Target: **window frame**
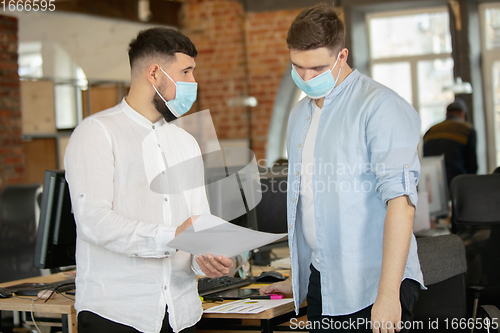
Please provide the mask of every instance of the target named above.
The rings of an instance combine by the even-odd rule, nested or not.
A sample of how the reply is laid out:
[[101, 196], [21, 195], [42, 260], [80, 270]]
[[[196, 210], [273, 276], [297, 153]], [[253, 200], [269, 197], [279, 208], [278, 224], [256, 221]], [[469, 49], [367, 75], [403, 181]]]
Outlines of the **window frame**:
[[[418, 76], [418, 63], [421, 61], [429, 61], [441, 59], [442, 60], [453, 59], [452, 52], [446, 53], [430, 53], [418, 55], [399, 56], [387, 58], [382, 58], [376, 59], [372, 57], [371, 42], [371, 29], [370, 20], [377, 18], [387, 18], [410, 15], [414, 15], [445, 12], [449, 15], [448, 7], [444, 6], [437, 7], [420, 8], [416, 9], [399, 10], [383, 12], [367, 13], [365, 15], [365, 22], [367, 29], [367, 36], [369, 59], [370, 76], [373, 77], [373, 69], [376, 64], [384, 64], [405, 62], [410, 64], [411, 85], [412, 105], [420, 115], [420, 98]], [[443, 121], [445, 117], [445, 114], [443, 110]], [[451, 30], [450, 32], [450, 39], [451, 37]]]
[[486, 10], [491, 8], [500, 9], [500, 2], [494, 2], [490, 3], [483, 3], [479, 4], [479, 8], [481, 41], [481, 48], [482, 72], [484, 88], [483, 94], [484, 98], [485, 118], [486, 133], [487, 151], [488, 170], [494, 170], [500, 163], [500, 146], [497, 150], [497, 138], [500, 134], [496, 132], [494, 93], [493, 77], [492, 73], [493, 65], [496, 61], [500, 61], [500, 48], [489, 50], [486, 47]]

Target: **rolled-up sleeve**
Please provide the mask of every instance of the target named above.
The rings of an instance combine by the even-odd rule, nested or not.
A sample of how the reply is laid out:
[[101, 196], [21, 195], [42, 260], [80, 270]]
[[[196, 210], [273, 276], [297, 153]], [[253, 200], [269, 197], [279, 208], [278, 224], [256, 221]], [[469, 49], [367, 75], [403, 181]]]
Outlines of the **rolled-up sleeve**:
[[370, 163], [372, 171], [376, 177], [376, 188], [377, 196], [385, 203], [394, 198], [406, 195], [416, 208], [418, 199], [417, 192], [417, 187], [420, 170], [417, 147], [419, 142], [420, 132], [420, 120], [416, 111], [402, 99], [393, 97], [387, 97], [379, 103], [367, 121], [367, 144], [370, 156]]

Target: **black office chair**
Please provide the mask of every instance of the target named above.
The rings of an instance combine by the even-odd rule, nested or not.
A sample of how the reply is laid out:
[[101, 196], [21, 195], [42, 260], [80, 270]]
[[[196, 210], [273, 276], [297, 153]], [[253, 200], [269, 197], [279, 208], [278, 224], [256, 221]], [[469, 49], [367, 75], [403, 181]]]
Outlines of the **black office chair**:
[[438, 320], [438, 327], [445, 328], [446, 320], [450, 321], [454, 318], [466, 318], [466, 295], [465, 274], [467, 270], [464, 245], [460, 237], [453, 235], [445, 235], [443, 236], [417, 238], [418, 252], [421, 268], [424, 278], [424, 283], [428, 289], [425, 291], [421, 290], [417, 301], [414, 308], [414, 322], [422, 322], [425, 326], [420, 330], [412, 330], [416, 332], [429, 330], [428, 324]]
[[462, 238], [466, 245], [467, 262], [469, 267], [466, 278], [468, 286], [479, 286], [484, 287], [480, 297], [480, 304], [493, 304], [500, 308], [500, 185], [500, 174], [490, 174], [488, 175], [461, 175], [454, 178], [450, 187], [450, 192], [452, 203], [452, 230]]
[[[414, 308], [414, 319], [412, 332], [471, 332], [470, 327], [463, 325], [474, 316], [468, 310], [466, 292], [466, 285], [465, 276], [467, 268], [464, 243], [459, 236], [451, 234], [442, 236], [417, 238], [419, 260], [424, 279], [424, 283], [428, 289], [420, 291], [419, 296]], [[497, 323], [500, 313], [496, 307], [492, 306], [479, 307], [478, 316], [480, 322], [484, 324], [484, 318], [494, 319]], [[476, 325], [474, 332], [481, 332]], [[498, 329], [489, 331], [500, 332]], [[416, 323], [422, 323], [421, 327]]]
[[40, 188], [40, 184], [31, 184], [29, 185], [9, 185], [4, 188], [0, 195], [0, 282], [15, 280], [40, 275], [40, 270], [33, 267], [33, 263], [37, 226], [36, 208], [37, 198]]

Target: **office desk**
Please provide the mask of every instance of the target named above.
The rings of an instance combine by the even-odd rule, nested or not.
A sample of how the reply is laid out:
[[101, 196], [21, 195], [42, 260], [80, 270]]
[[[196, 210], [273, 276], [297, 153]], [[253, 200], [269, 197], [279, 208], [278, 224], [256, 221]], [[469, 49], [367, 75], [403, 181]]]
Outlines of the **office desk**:
[[[300, 307], [299, 316], [295, 315], [294, 302], [282, 305], [278, 307], [269, 309], [257, 314], [235, 314], [205, 313], [202, 318], [202, 319], [197, 325], [197, 330], [259, 330], [263, 333], [268, 333], [285, 329], [289, 331], [290, 327], [279, 327], [278, 325], [288, 322], [292, 318], [304, 316], [306, 313], [307, 307], [305, 303]], [[212, 307], [231, 302], [232, 301], [222, 301], [224, 302], [203, 303], [203, 309], [205, 310]], [[261, 325], [248, 325], [240, 323], [239, 322], [249, 321], [250, 320], [259, 320]], [[230, 319], [234, 319], [236, 321], [230, 321]]]
[[[59, 295], [57, 297], [46, 302], [42, 299], [36, 300], [36, 297], [23, 296], [4, 299], [0, 299], [0, 316], [2, 311], [22, 311], [27, 312], [27, 319], [31, 320], [31, 311], [35, 312], [35, 321], [39, 324], [50, 323], [51, 326], [62, 326], [63, 333], [77, 333], [76, 311], [74, 308], [74, 301]], [[294, 306], [292, 302], [278, 307], [270, 309], [257, 314], [204, 314], [201, 322], [197, 325], [197, 329], [214, 329], [219, 330], [228, 329], [251, 330], [259, 330], [265, 333], [269, 333], [280, 329], [275, 327], [286, 322], [295, 316]], [[3, 283], [0, 286], [5, 287], [26, 282], [43, 282], [47, 283], [59, 281], [64, 279], [66, 275], [62, 273], [57, 273], [49, 276], [37, 277]], [[242, 320], [260, 320], [260, 326], [256, 325], [235, 325], [231, 319]], [[41, 314], [61, 315], [62, 319], [52, 318], [41, 318]], [[217, 302], [215, 303], [203, 303], [203, 308], [206, 309], [223, 303]], [[306, 309], [305, 305], [302, 305], [299, 316], [305, 315]], [[2, 331], [1, 322], [0, 320], [0, 332]], [[223, 301], [226, 303], [231, 301]]]
[[[27, 319], [31, 320], [31, 312], [35, 313], [34, 315], [36, 323], [42, 325], [48, 323], [52, 326], [62, 326], [63, 333], [77, 333], [76, 314], [74, 307], [74, 301], [57, 294], [57, 297], [46, 302], [42, 299], [36, 300], [36, 297], [25, 296], [15, 297], [4, 299], [0, 299], [0, 316], [2, 311], [22, 311], [27, 312]], [[63, 280], [67, 275], [63, 273], [58, 273], [47, 276], [43, 276], [8, 282], [0, 284], [1, 288], [25, 282], [41, 282], [48, 283]], [[42, 318], [41, 314], [48, 316], [61, 315], [61, 319], [55, 318]], [[2, 331], [2, 325], [0, 320], [0, 331]]]
[[[287, 322], [292, 318], [299, 317], [306, 315], [307, 307], [306, 301], [301, 305], [298, 316], [295, 315], [295, 307], [293, 302], [292, 302], [254, 314], [239, 314], [205, 313], [200, 321], [197, 325], [197, 330], [209, 330], [213, 329], [220, 330], [259, 330], [264, 333], [268, 333], [283, 329], [290, 330], [289, 327], [277, 326]], [[212, 307], [231, 302], [231, 301], [205, 302], [202, 305], [204, 310], [208, 309]], [[266, 284], [253, 284], [242, 288], [260, 288]], [[257, 325], [245, 324], [245, 322], [254, 322], [258, 323]]]

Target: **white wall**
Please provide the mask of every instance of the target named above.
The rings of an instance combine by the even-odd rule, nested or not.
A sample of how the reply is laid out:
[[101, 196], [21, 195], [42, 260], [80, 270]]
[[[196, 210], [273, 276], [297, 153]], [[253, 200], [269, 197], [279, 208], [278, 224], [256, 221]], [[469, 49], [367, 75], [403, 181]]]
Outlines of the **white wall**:
[[[19, 42], [31, 42], [38, 41], [49, 44], [57, 44], [68, 53], [76, 65], [81, 67], [89, 80], [130, 80], [130, 70], [128, 60], [128, 45], [140, 30], [147, 29], [155, 25], [137, 23], [70, 13], [44, 12], [9, 12], [8, 16], [16, 16], [19, 20], [19, 32], [18, 36]], [[58, 63], [50, 64], [54, 60], [44, 58], [44, 76], [55, 76], [56, 72], [54, 68]]]

